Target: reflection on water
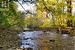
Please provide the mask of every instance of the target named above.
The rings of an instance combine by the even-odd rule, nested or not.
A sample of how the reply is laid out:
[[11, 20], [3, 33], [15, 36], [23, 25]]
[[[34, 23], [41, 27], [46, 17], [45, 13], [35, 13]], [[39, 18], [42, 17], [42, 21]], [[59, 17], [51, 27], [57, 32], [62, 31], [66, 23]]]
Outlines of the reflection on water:
[[73, 37], [68, 34], [61, 34], [54, 32], [49, 31], [45, 32], [41, 31], [29, 31], [31, 32], [26, 31], [28, 32], [23, 32], [19, 34], [20, 40], [20, 48], [32, 48], [34, 50], [74, 50], [74, 46], [75, 48], [74, 43], [75, 39], [74, 41], [75, 37]]

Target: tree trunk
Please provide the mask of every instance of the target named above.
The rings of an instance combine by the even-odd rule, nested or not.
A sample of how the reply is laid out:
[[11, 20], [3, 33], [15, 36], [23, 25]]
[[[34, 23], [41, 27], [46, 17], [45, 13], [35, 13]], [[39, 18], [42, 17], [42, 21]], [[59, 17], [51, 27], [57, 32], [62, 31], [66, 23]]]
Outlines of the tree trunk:
[[67, 0], [67, 10], [68, 16], [72, 16], [72, 6], [71, 6], [72, 4], [72, 0]]
[[[70, 17], [72, 16], [72, 0], [67, 0], [67, 16]], [[72, 19], [69, 19], [67, 22], [67, 26], [70, 27], [72, 27]]]

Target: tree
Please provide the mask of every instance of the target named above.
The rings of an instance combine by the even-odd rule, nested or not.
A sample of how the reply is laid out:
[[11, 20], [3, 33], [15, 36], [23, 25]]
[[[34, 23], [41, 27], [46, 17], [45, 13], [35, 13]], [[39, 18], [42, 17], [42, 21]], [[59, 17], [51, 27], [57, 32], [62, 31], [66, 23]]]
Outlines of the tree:
[[[44, 10], [48, 13], [47, 14], [51, 13], [51, 16], [47, 16], [50, 18], [47, 19], [51, 21], [47, 22], [50, 23], [51, 27], [50, 25], [51, 28], [53, 26], [54, 28], [54, 26], [59, 27], [66, 27], [67, 26], [66, 23], [67, 18], [66, 14], [63, 10], [63, 7], [67, 4], [64, 4], [65, 0], [58, 0], [60, 1], [56, 0], [40, 0], [42, 1], [38, 0], [37, 1], [37, 5], [36, 3], [37, 7], [37, 10], [41, 11], [43, 14]], [[51, 18], [52, 15], [52, 19], [48, 19]], [[46, 24], [47, 20], [46, 22], [43, 24]], [[47, 27], [49, 25], [44, 26]], [[60, 13], [60, 14], [59, 15], [59, 13]], [[39, 14], [39, 16], [40, 16], [40, 15]], [[42, 17], [43, 17], [43, 16], [42, 15]], [[65, 18], [65, 16], [66, 16], [66, 17]], [[45, 19], [46, 19], [46, 18], [45, 17]]]
[[69, 19], [67, 22], [67, 26], [72, 27], [72, 23], [73, 25], [72, 21], [71, 16], [72, 18], [72, 0], [67, 0], [67, 14], [68, 12], [67, 17], [68, 15]]
[[[3, 28], [8, 29], [13, 27], [16, 26], [18, 27], [18, 25], [20, 22], [20, 16], [19, 18], [20, 15], [19, 14], [21, 13], [17, 12], [16, 8], [17, 8], [15, 3], [12, 1], [13, 2], [9, 2], [9, 7], [5, 8], [0, 8], [5, 10], [0, 11], [0, 17], [1, 15], [0, 20], [0, 28]], [[8, 10], [7, 11], [7, 9], [8, 9]]]
[[[0, 8], [0, 47], [2, 47], [6, 49], [5, 50], [7, 49], [5, 48], [10, 48], [15, 47], [15, 48], [18, 47], [18, 37], [17, 35], [18, 31], [14, 31], [20, 29], [19, 28], [19, 25], [21, 25], [21, 20], [19, 16], [20, 16], [20, 13], [16, 11], [16, 6], [14, 2], [12, 1], [13, 2], [9, 2], [9, 7], [5, 8], [1, 7], [3, 8]], [[1, 10], [2, 9], [4, 10]], [[7, 9], [8, 9], [8, 10], [7, 11]], [[13, 38], [12, 39], [12, 37], [13, 37]], [[18, 29], [17, 29], [17, 28], [18, 28]]]

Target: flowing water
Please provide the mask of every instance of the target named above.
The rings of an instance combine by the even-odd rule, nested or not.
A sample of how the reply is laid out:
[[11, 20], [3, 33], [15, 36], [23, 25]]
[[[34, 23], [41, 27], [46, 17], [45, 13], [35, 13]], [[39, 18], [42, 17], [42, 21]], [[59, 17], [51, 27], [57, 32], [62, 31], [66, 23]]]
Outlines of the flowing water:
[[75, 44], [74, 46], [75, 37], [73, 37], [68, 34], [61, 34], [51, 31], [44, 32], [42, 31], [28, 31], [30, 32], [27, 31], [25, 32], [23, 32], [19, 34], [20, 40], [20, 48], [32, 48], [34, 50], [74, 50]]

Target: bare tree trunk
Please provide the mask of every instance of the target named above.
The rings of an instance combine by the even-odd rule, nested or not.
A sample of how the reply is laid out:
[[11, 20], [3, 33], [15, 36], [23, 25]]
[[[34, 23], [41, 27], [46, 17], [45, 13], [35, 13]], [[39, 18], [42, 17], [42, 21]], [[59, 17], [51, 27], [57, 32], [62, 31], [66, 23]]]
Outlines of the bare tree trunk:
[[72, 4], [72, 0], [67, 0], [67, 10], [68, 16], [72, 16], [72, 6], [71, 6]]
[[[67, 16], [70, 17], [72, 16], [72, 0], [67, 0]], [[71, 19], [67, 21], [67, 25], [68, 27], [72, 27], [72, 20]]]

